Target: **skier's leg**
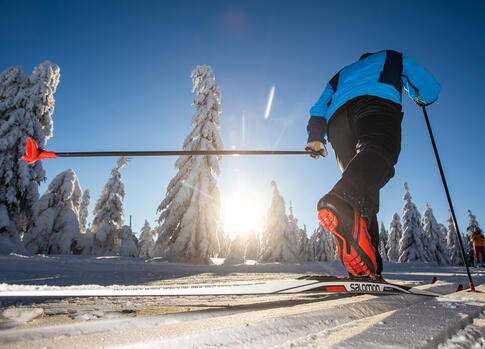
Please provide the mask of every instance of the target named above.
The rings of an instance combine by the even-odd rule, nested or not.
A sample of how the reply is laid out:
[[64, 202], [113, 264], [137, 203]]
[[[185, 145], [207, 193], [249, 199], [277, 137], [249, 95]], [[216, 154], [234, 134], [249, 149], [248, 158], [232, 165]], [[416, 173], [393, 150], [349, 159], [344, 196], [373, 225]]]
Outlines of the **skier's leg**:
[[[317, 208], [319, 212], [319, 218], [322, 224], [325, 228], [333, 233], [337, 248], [339, 258], [351, 276], [366, 275], [374, 277], [377, 269], [378, 264], [376, 260], [376, 248], [372, 247], [371, 237], [367, 231], [367, 227], [365, 222], [361, 218], [353, 209], [351, 203], [344, 200], [339, 197], [326, 194], [319, 202]], [[346, 104], [333, 115], [328, 127], [328, 138], [335, 152], [337, 161], [343, 173], [348, 165], [357, 154], [357, 140], [351, 125], [351, 119]]]
[[480, 264], [479, 253], [479, 248], [478, 246], [474, 246], [474, 250], [477, 263]]
[[484, 246], [480, 246], [479, 248], [479, 252], [481, 256], [482, 263], [485, 263], [485, 248]]
[[[354, 209], [369, 221], [379, 211], [379, 190], [394, 176], [394, 166], [397, 161], [401, 147], [401, 128], [402, 114], [398, 104], [372, 96], [363, 96], [353, 100], [348, 106], [350, 126], [354, 135], [356, 152], [355, 156], [346, 165], [341, 179], [330, 192], [350, 203]], [[328, 135], [332, 143], [331, 134]]]
[[377, 234], [377, 238], [373, 238], [368, 229], [379, 208], [379, 191], [394, 174], [394, 166], [400, 153], [402, 113], [398, 104], [375, 97], [369, 96], [362, 96], [353, 100], [340, 109], [330, 120], [328, 130], [328, 138], [336, 153], [338, 163], [343, 171], [342, 178], [327, 195], [322, 198], [318, 204], [319, 218], [325, 228], [334, 234], [340, 258], [349, 272], [355, 275], [364, 274], [374, 276], [382, 271], [382, 261], [377, 262], [378, 233], [377, 221], [373, 232]]

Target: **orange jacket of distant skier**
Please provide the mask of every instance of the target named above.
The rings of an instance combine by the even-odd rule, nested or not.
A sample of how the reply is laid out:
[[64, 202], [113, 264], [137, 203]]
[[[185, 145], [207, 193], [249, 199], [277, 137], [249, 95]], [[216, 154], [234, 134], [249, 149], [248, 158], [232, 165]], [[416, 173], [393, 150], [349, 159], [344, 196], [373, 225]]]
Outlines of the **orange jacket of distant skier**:
[[473, 243], [474, 247], [480, 247], [485, 245], [485, 239], [484, 235], [480, 232], [473, 232], [470, 237], [471, 242]]

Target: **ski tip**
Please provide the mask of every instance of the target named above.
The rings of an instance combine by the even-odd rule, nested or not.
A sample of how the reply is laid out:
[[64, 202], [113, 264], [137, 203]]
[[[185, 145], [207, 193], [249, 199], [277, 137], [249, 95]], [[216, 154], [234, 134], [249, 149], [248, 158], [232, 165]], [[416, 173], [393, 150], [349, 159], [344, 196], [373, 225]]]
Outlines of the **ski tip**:
[[38, 147], [37, 143], [30, 137], [28, 137], [27, 140], [26, 149], [26, 153], [22, 158], [23, 160], [27, 162], [27, 164], [32, 164], [39, 160], [50, 158], [57, 158], [57, 156], [54, 152], [46, 151], [43, 149]]
[[457, 288], [456, 292], [463, 291], [463, 289], [464, 289], [462, 284], [459, 284]]
[[431, 282], [431, 284], [433, 284], [437, 282], [437, 278], [438, 277], [434, 276]]

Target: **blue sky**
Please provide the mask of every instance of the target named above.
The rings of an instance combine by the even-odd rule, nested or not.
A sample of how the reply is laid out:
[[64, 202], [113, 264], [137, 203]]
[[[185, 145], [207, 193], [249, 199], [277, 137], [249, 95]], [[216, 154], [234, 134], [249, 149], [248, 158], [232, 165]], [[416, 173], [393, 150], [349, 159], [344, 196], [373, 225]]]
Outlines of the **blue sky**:
[[[61, 66], [61, 80], [55, 95], [54, 134], [46, 148], [55, 151], [149, 150], [178, 150], [191, 129], [190, 122], [193, 113], [190, 73], [196, 65], [207, 64], [213, 67], [222, 98], [221, 133], [226, 148], [299, 150], [305, 147], [308, 110], [320, 95], [325, 84], [338, 70], [358, 59], [362, 53], [392, 48], [408, 54], [434, 74], [442, 86], [441, 98], [428, 110], [462, 232], [468, 223], [467, 208], [485, 225], [483, 173], [483, 92], [485, 49], [484, 2], [476, 1], [210, 1], [10, 1], [0, 0], [0, 71], [17, 64], [28, 74], [42, 61], [49, 60]], [[225, 157], [221, 163], [222, 173], [218, 180], [223, 205], [235, 201], [238, 188], [249, 194], [264, 212], [268, 207], [271, 197], [270, 181], [274, 179], [287, 203], [292, 200], [295, 216], [306, 225], [310, 234], [317, 225], [315, 204], [341, 176], [331, 149], [328, 158], [315, 161], [306, 156], [256, 157]], [[394, 212], [402, 212], [403, 181], [408, 181], [414, 201], [421, 212], [430, 204], [438, 221], [443, 223], [449, 217], [446, 199], [421, 111], [403, 95], [403, 145], [395, 176], [382, 191], [379, 219], [388, 225]], [[134, 158], [123, 172], [126, 187], [125, 220], [132, 214], [134, 230], [138, 232], [146, 218], [153, 227], [157, 207], [164, 198], [167, 184], [174, 175], [175, 157], [159, 158]], [[71, 168], [78, 174], [82, 188], [90, 188], [93, 207], [115, 163], [114, 158], [44, 160], [48, 184], [59, 172]], [[264, 119], [267, 99], [272, 85], [276, 90], [269, 119]], [[246, 116], [243, 133], [242, 114]]]

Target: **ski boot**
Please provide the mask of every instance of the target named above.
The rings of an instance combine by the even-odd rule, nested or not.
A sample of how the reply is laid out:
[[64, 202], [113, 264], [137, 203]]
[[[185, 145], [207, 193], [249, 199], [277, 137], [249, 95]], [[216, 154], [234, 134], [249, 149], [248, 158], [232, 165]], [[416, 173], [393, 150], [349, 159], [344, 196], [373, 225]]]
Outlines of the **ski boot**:
[[351, 206], [339, 198], [331, 194], [327, 194], [319, 202], [317, 207], [318, 211], [318, 217], [324, 228], [332, 233], [337, 246], [338, 254], [340, 260], [351, 275], [356, 276], [365, 276], [373, 279], [377, 278], [376, 272], [377, 268], [376, 250], [371, 241], [371, 237], [368, 231], [366, 222]]
[[348, 275], [349, 279], [363, 281], [376, 282], [383, 283], [387, 283], [387, 282], [383, 277], [382, 275], [378, 274], [377, 274], [372, 277], [367, 274], [361, 274], [356, 276], [348, 272]]

